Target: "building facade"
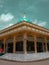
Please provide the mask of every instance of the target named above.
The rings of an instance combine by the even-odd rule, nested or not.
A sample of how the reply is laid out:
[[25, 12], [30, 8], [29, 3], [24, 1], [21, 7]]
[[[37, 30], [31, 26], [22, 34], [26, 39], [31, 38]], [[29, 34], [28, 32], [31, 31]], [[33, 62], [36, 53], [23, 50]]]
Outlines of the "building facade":
[[32, 23], [25, 21], [27, 20], [22, 20], [22, 21], [16, 24], [5, 29], [0, 31], [0, 48], [2, 48], [3, 49], [5, 53], [24, 53], [25, 54], [30, 53], [34, 53], [45, 52], [49, 52], [49, 30], [34, 24], [30, 24]]

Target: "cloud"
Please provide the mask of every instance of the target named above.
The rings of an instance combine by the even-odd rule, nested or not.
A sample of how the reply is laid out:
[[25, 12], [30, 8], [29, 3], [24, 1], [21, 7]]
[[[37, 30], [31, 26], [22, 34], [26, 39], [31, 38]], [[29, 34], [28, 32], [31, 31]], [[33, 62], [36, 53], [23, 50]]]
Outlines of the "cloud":
[[47, 22], [41, 22], [37, 24], [40, 26], [46, 26]]
[[38, 22], [36, 18], [34, 21], [31, 22], [35, 24]]
[[11, 22], [8, 26], [8, 27], [13, 25]]
[[8, 13], [4, 14], [4, 13], [0, 15], [0, 21], [7, 22], [7, 21], [11, 21], [14, 17], [11, 13]]
[[31, 22], [40, 26], [44, 26], [43, 27], [47, 25], [47, 23], [48, 22], [44, 21], [39, 20], [39, 22], [36, 18], [34, 21]]
[[3, 27], [6, 28], [7, 28], [13, 25], [13, 23], [11, 23], [5, 26]]

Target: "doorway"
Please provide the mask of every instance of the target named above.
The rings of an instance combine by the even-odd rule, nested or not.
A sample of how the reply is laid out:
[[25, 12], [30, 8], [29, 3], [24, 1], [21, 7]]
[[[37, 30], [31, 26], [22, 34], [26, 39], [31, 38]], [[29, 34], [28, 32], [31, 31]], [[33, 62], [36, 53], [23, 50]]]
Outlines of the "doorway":
[[7, 46], [7, 52], [9, 53], [13, 53], [13, 43], [11, 42], [12, 43], [8, 43]]
[[17, 42], [16, 43], [16, 53], [23, 53], [24, 52], [23, 49], [23, 41], [19, 41]]
[[35, 49], [34, 48], [34, 42], [32, 41], [27, 41], [27, 53], [34, 53]]
[[41, 42], [37, 42], [37, 52], [43, 52], [43, 43]]

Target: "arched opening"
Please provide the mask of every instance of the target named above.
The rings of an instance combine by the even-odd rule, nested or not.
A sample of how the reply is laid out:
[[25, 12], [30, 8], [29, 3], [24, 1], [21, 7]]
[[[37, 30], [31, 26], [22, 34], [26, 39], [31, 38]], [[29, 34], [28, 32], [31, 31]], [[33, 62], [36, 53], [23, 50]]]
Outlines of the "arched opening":
[[38, 37], [37, 40], [37, 52], [45, 52], [46, 50], [45, 46], [44, 39], [40, 37]]
[[27, 36], [27, 44], [26, 42], [27, 49], [27, 53], [34, 53], [35, 52], [34, 43], [34, 37], [30, 34], [28, 35]]
[[34, 46], [34, 42], [32, 41], [28, 41], [27, 39], [27, 53], [34, 53], [35, 51]]
[[49, 39], [47, 39], [47, 48], [49, 52]]
[[12, 43], [8, 43], [7, 46], [7, 52], [9, 53], [13, 53], [13, 43], [11, 42]]
[[8, 39], [7, 42], [6, 47], [7, 45], [6, 52], [9, 53], [13, 53], [13, 39]]
[[16, 53], [23, 53], [24, 52], [23, 49], [23, 41], [17, 41], [16, 44]]
[[3, 40], [0, 40], [0, 49], [1, 47], [4, 51], [4, 47]]

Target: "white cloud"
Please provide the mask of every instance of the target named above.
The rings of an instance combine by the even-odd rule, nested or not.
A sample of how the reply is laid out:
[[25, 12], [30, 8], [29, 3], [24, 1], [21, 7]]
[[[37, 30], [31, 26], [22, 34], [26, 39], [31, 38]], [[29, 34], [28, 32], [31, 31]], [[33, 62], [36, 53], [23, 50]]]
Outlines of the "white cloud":
[[11, 22], [8, 26], [8, 27], [13, 25]]
[[13, 25], [13, 23], [9, 23], [11, 24], [5, 26], [4, 28], [5, 28], [9, 27]]
[[39, 20], [39, 22], [36, 18], [32, 23], [36, 24], [40, 26], [44, 26], [43, 27], [47, 25], [47, 23], [48, 22], [44, 21]]
[[10, 13], [4, 14], [4, 13], [0, 15], [0, 21], [2, 21], [6, 22], [11, 20], [15, 17]]
[[36, 18], [34, 21], [31, 22], [35, 24], [38, 22]]
[[39, 22], [38, 25], [41, 26], [46, 26], [47, 22]]

